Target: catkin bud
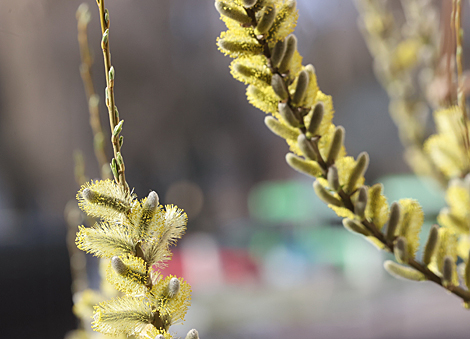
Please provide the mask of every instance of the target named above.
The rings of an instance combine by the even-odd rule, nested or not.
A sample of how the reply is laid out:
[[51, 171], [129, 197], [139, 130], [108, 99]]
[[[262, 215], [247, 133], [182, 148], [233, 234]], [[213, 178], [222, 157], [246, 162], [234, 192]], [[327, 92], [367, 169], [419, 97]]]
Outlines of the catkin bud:
[[165, 287], [164, 295], [165, 297], [172, 298], [176, 296], [180, 289], [180, 282], [177, 277], [173, 277], [169, 282], [166, 288]]
[[368, 200], [368, 190], [366, 186], [362, 186], [359, 190], [358, 195], [358, 197], [354, 206], [354, 213], [362, 219], [366, 218], [365, 217], [365, 212]]
[[283, 124], [274, 118], [270, 116], [267, 116], [264, 121], [267, 127], [275, 134], [281, 137], [282, 138], [289, 140], [290, 139], [295, 141], [298, 137], [299, 133], [298, 131]]
[[349, 231], [353, 233], [357, 233], [361, 234], [365, 236], [370, 236], [370, 232], [366, 229], [364, 227], [359, 221], [347, 218], [346, 218], [341, 222], [343, 222], [343, 226]]
[[321, 169], [317, 163], [315, 162], [305, 160], [289, 152], [286, 156], [286, 162], [295, 170], [302, 173], [315, 177], [319, 176], [321, 173]]
[[395, 240], [394, 247], [394, 254], [396, 258], [399, 263], [407, 263], [409, 258], [408, 247], [407, 241], [405, 237], [400, 236]]
[[128, 204], [124, 202], [119, 199], [95, 191], [89, 188], [85, 188], [81, 193], [83, 198], [89, 203], [104, 206], [119, 212], [122, 213], [127, 213], [130, 208]]
[[404, 279], [416, 281], [422, 281], [426, 280], [424, 274], [412, 268], [400, 265], [391, 260], [387, 260], [384, 264], [384, 268], [385, 268], [387, 272], [396, 278], [400, 279]]
[[439, 226], [435, 224], [431, 227], [429, 235], [424, 249], [423, 258], [423, 262], [426, 266], [430, 264], [433, 255], [439, 238], [439, 231], [438, 233]]
[[397, 202], [393, 202], [391, 206], [390, 211], [390, 215], [387, 228], [386, 234], [386, 238], [388, 241], [392, 241], [394, 239], [395, 233], [396, 230], [400, 219], [400, 206]]
[[356, 164], [352, 171], [351, 172], [347, 185], [346, 190], [347, 193], [352, 193], [355, 187], [357, 182], [364, 174], [368, 166], [369, 162], [369, 156], [367, 152], [363, 152], [361, 153], [360, 153], [357, 159]]
[[165, 339], [164, 335], [160, 334], [159, 333], [156, 337], [155, 335], [155, 339]]
[[271, 85], [274, 91], [278, 97], [282, 100], [286, 100], [288, 97], [288, 92], [287, 87], [283, 79], [280, 75], [276, 73], [277, 74], [273, 74], [271, 81]]
[[333, 165], [328, 168], [327, 177], [329, 187], [336, 192], [338, 191], [340, 187], [338, 171], [336, 166], [334, 165]]
[[307, 139], [307, 138], [304, 133], [300, 134], [297, 140], [298, 141], [298, 145], [303, 155], [308, 159], [316, 161], [317, 157], [313, 147], [312, 144], [311, 140]]
[[447, 287], [452, 284], [452, 279], [454, 268], [454, 261], [452, 257], [448, 255], [446, 255], [443, 260], [442, 269], [442, 274], [443, 284], [446, 288]]
[[294, 105], [298, 105], [302, 102], [305, 97], [305, 96], [309, 81], [309, 75], [307, 71], [303, 70], [299, 73], [296, 89], [293, 96], [292, 101]]
[[281, 73], [285, 73], [289, 70], [290, 62], [297, 48], [297, 38], [292, 34], [286, 38], [286, 49], [282, 59], [279, 66], [279, 72]]
[[317, 179], [313, 184], [314, 191], [321, 200], [328, 204], [334, 205], [335, 206], [342, 207], [343, 205], [341, 201], [323, 187]]
[[327, 158], [327, 164], [333, 164], [338, 156], [341, 149], [343, 145], [345, 131], [343, 127], [342, 126], [338, 126], [335, 130], [332, 142], [331, 143]]
[[142, 234], [146, 232], [156, 212], [159, 201], [159, 198], [156, 192], [152, 191], [153, 192], [150, 192], [142, 207], [142, 212], [141, 216], [139, 220], [139, 224], [138, 229], [139, 227], [140, 234]]
[[186, 339], [199, 339], [198, 331], [195, 329], [191, 329], [187, 334], [185, 338]]
[[285, 40], [279, 40], [275, 45], [271, 52], [271, 64], [273, 68], [277, 68], [279, 65], [285, 53], [286, 48], [286, 44]]
[[308, 131], [313, 135], [315, 135], [318, 129], [321, 124], [324, 114], [324, 108], [323, 103], [320, 102], [315, 105], [310, 123], [308, 127]]
[[276, 17], [277, 12], [275, 6], [273, 5], [267, 5], [264, 9], [260, 19], [259, 19], [255, 32], [257, 34], [265, 34], [271, 27]]
[[114, 270], [119, 274], [121, 275], [125, 275], [127, 273], [128, 269], [127, 265], [117, 256], [113, 256], [111, 260], [111, 265]]
[[222, 15], [239, 22], [242, 23], [246, 24], [251, 23], [252, 19], [243, 11], [237, 8], [230, 7], [228, 4], [223, 1], [216, 0], [218, 1], [215, 2], [215, 6], [218, 12]]
[[293, 127], [299, 127], [300, 125], [299, 121], [290, 107], [288, 103], [284, 102], [280, 102], [278, 106], [279, 112], [284, 121]]

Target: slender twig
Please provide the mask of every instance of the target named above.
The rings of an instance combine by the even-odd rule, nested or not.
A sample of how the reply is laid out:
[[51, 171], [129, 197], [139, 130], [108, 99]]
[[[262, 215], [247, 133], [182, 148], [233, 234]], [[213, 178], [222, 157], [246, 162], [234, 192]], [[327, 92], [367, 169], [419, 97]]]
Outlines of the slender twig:
[[125, 170], [124, 161], [122, 160], [121, 147], [119, 135], [115, 130], [120, 121], [117, 109], [115, 104], [114, 91], [114, 69], [111, 64], [111, 57], [109, 43], [109, 16], [104, 4], [104, 0], [97, 0], [99, 11], [102, 36], [102, 42], [101, 46], [103, 51], [104, 63], [107, 88], [106, 86], [106, 103], [108, 110], [111, 133], [111, 140], [113, 147], [114, 158], [112, 164], [116, 171], [113, 173], [115, 177], [115, 181], [122, 186], [125, 191], [129, 193], [129, 187], [125, 179]]
[[[407, 264], [423, 274], [427, 280], [431, 281], [443, 287], [460, 298], [465, 302], [470, 302], [470, 291], [465, 290], [457, 286], [451, 285], [444, 285], [442, 279], [433, 272], [423, 263], [417, 261], [413, 258], [409, 258]], [[361, 224], [368, 230], [370, 234], [384, 245], [384, 249], [393, 253], [394, 251], [394, 242], [386, 238], [386, 237], [374, 223], [364, 219]], [[329, 167], [333, 166], [334, 162], [330, 164], [324, 159], [319, 151], [318, 152], [317, 137], [312, 141], [312, 145], [317, 156], [316, 160], [322, 170], [324, 177], [328, 171]], [[354, 205], [351, 199], [353, 193], [348, 194], [341, 189], [338, 194], [345, 207], [354, 214]], [[258, 41], [264, 48], [264, 55], [268, 60], [268, 64], [271, 64], [269, 49], [266, 53], [267, 40], [262, 36], [256, 37]], [[256, 27], [257, 23], [256, 18], [252, 9], [246, 9], [247, 14], [252, 18], [251, 26]], [[304, 117], [305, 116], [300, 116], [300, 126], [305, 126]], [[305, 127], [298, 127], [301, 133], [306, 134]], [[282, 78], [286, 83], [286, 87], [289, 81], [288, 76]], [[271, 68], [272, 74], [276, 73], [282, 76], [277, 70]], [[290, 105], [290, 98], [288, 98], [286, 103]]]
[[93, 63], [93, 59], [90, 50], [87, 31], [90, 15], [88, 10], [88, 6], [84, 7], [80, 6], [77, 12], [77, 17], [78, 39], [81, 58], [80, 72], [85, 90], [87, 99], [90, 117], [90, 123], [94, 137], [94, 148], [95, 156], [98, 162], [102, 178], [105, 179], [110, 177], [110, 172], [106, 153], [105, 149], [104, 136], [100, 120], [99, 107], [99, 97], [96, 93], [92, 78], [91, 71]]

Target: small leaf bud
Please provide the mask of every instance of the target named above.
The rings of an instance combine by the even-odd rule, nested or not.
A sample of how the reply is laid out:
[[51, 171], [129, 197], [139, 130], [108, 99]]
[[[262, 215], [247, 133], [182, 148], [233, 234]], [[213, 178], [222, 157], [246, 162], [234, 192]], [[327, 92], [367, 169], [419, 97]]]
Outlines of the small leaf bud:
[[444, 287], [449, 287], [452, 283], [452, 279], [454, 268], [454, 261], [452, 257], [448, 255], [447, 254], [444, 258], [442, 266], [442, 275], [443, 283]]
[[309, 81], [309, 75], [307, 71], [303, 70], [302, 70], [299, 75], [297, 84], [295, 92], [293, 96], [292, 101], [294, 105], [298, 105], [302, 102], [305, 97], [305, 96]]
[[195, 329], [191, 329], [187, 334], [185, 338], [186, 339], [199, 339], [198, 331]]
[[386, 234], [386, 239], [391, 242], [394, 238], [397, 227], [400, 220], [400, 206], [397, 202], [393, 202], [391, 206], [389, 219]]
[[358, 180], [362, 177], [367, 169], [369, 162], [369, 156], [367, 152], [363, 152], [359, 154], [359, 155], [355, 166], [351, 172], [347, 185], [346, 190], [347, 193], [352, 193], [356, 185]]
[[121, 120], [114, 128], [113, 133], [113, 137], [115, 137], [121, 133], [124, 120]]
[[349, 231], [353, 233], [357, 233], [361, 234], [365, 236], [370, 236], [370, 232], [366, 229], [364, 227], [359, 221], [347, 218], [346, 218], [341, 222], [343, 222], [343, 226]]
[[123, 165], [123, 160], [122, 156], [120, 152], [117, 152], [116, 155], [116, 160], [119, 166]]
[[290, 167], [291, 167], [295, 170], [304, 174], [309, 175], [315, 177], [321, 175], [321, 169], [317, 163], [312, 161], [308, 161], [301, 158], [289, 152], [286, 156], [286, 161]]
[[338, 156], [341, 149], [343, 145], [345, 131], [343, 127], [342, 126], [338, 126], [335, 130], [332, 142], [331, 143], [327, 158], [327, 164], [333, 164]]
[[396, 258], [399, 263], [407, 263], [409, 258], [408, 247], [407, 241], [405, 237], [400, 236], [395, 240], [394, 245], [394, 254]]
[[117, 256], [113, 256], [111, 260], [111, 265], [114, 270], [119, 274], [121, 275], [125, 275], [127, 273], [128, 269], [127, 265]]
[[222, 15], [239, 22], [243, 24], [247, 24], [252, 22], [252, 20], [248, 15], [237, 8], [230, 7], [226, 2], [217, 0], [215, 3], [215, 6], [218, 12]]
[[324, 114], [324, 108], [323, 103], [320, 102], [315, 105], [314, 109], [310, 123], [308, 127], [308, 131], [313, 135], [315, 135], [322, 121]]
[[367, 205], [368, 197], [368, 190], [366, 186], [361, 186], [363, 187], [359, 188], [358, 197], [356, 202], [354, 206], [354, 213], [362, 219], [366, 218], [365, 217], [365, 210]]
[[334, 165], [333, 165], [328, 168], [327, 176], [328, 184], [331, 189], [336, 192], [338, 191], [340, 187], [338, 171], [336, 166]]
[[281, 62], [280, 63], [279, 68], [279, 72], [283, 74], [287, 72], [289, 70], [290, 62], [291, 61], [294, 54], [297, 49], [297, 38], [292, 34], [286, 38], [286, 49]]
[[109, 13], [108, 9], [105, 9], [105, 16], [104, 20], [105, 18], [105, 22], [107, 29], [109, 26]]
[[109, 29], [106, 29], [106, 30], [103, 34], [101, 42], [101, 46], [103, 50], [106, 50], [108, 48], [109, 38]]
[[119, 120], [119, 112], [117, 108], [117, 106], [115, 106], [115, 108], [114, 112], [116, 120], [120, 121]]
[[123, 136], [120, 136], [119, 139], [119, 147], [121, 148], [123, 144]]
[[113, 83], [115, 78], [115, 73], [114, 66], [111, 66], [108, 73], [109, 81]]
[[113, 158], [111, 163], [110, 166], [112, 172], [114, 177], [117, 179], [118, 177], [118, 170], [117, 163], [115, 159], [116, 158]]
[[271, 64], [273, 68], [277, 68], [279, 65], [285, 53], [286, 48], [286, 44], [285, 40], [279, 40], [275, 45], [271, 52]]
[[265, 7], [256, 27], [255, 33], [258, 34], [265, 34], [271, 27], [276, 17], [277, 12], [275, 6], [273, 5], [267, 5]]
[[271, 85], [273, 89], [276, 94], [281, 100], [285, 100], [287, 99], [289, 94], [287, 88], [287, 87], [283, 79], [279, 74], [275, 73], [272, 77], [271, 81]]
[[384, 267], [387, 272], [396, 278], [401, 279], [405, 279], [415, 281], [422, 281], [426, 280], [424, 274], [412, 268], [400, 265], [391, 260], [387, 260], [384, 264]]
[[301, 125], [300, 124], [294, 113], [290, 107], [288, 103], [282, 102], [281, 101], [278, 105], [279, 112], [284, 121], [288, 124], [293, 127], [298, 127]]
[[297, 140], [298, 141], [298, 145], [303, 155], [307, 158], [311, 160], [316, 161], [317, 157], [313, 147], [312, 144], [312, 140], [308, 140], [304, 133], [300, 134]]
[[424, 249], [423, 256], [423, 262], [426, 266], [430, 264], [433, 255], [439, 238], [439, 226], [435, 224], [431, 227], [429, 235]]
[[343, 205], [343, 203], [331, 193], [324, 188], [317, 179], [313, 184], [313, 187], [315, 192], [320, 199], [326, 203], [329, 204], [340, 207], [344, 206]]

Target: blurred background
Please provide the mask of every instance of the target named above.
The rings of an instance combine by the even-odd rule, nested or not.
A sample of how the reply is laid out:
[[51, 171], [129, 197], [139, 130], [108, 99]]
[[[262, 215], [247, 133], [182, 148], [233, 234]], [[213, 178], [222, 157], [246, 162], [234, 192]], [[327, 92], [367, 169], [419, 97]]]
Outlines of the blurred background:
[[[387, 256], [359, 237], [344, 231], [338, 218], [312, 193], [312, 180], [291, 170], [283, 160], [288, 146], [263, 125], [264, 114], [246, 103], [245, 87], [229, 75], [229, 59], [217, 50], [215, 39], [225, 28], [211, 1], [193, 0], [108, 0], [111, 23], [110, 43], [116, 75], [115, 94], [121, 117], [125, 120], [123, 153], [128, 181], [140, 198], [155, 190], [163, 203], [173, 203], [186, 210], [189, 216], [188, 233], [174, 250], [174, 259], [166, 272], [182, 276], [193, 285], [193, 302], [185, 323], [171, 328], [181, 337], [194, 326], [204, 338], [467, 338], [470, 328], [469, 313], [461, 307], [459, 299], [428, 283], [415, 284], [392, 279], [381, 267]], [[5, 338], [61, 338], [78, 324], [72, 313], [70, 263], [66, 245], [65, 205], [74, 198], [78, 187], [74, 178], [73, 151], [82, 150], [88, 177], [99, 178], [85, 94], [79, 72], [80, 59], [75, 12], [82, 0], [2, 0], [0, 8], [0, 259], [2, 270], [0, 277], [0, 337]], [[296, 33], [304, 63], [314, 64], [321, 90], [333, 96], [336, 114], [333, 122], [346, 128], [346, 148], [354, 158], [363, 150], [371, 155], [371, 164], [366, 177], [368, 184], [383, 182], [389, 202], [404, 197], [418, 198], [426, 213], [425, 233], [445, 203], [438, 188], [411, 175], [404, 161], [395, 126], [388, 115], [388, 97], [374, 77], [371, 58], [357, 26], [357, 10], [350, 0], [298, 0], [300, 16]], [[96, 58], [93, 73], [98, 95], [104, 95], [104, 78], [100, 46], [100, 30], [95, 0], [88, 0], [92, 15], [88, 36]], [[101, 102], [102, 124], [108, 134], [107, 112]]]

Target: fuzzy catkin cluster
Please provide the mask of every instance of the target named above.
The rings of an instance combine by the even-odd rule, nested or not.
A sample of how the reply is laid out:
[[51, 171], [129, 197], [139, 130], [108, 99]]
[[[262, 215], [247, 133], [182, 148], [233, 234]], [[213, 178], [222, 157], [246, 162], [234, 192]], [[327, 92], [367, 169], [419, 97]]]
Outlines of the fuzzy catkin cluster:
[[[334, 111], [331, 97], [321, 92], [317, 84], [314, 66], [303, 66], [297, 48], [297, 38], [292, 34], [297, 20], [296, 3], [292, 0], [216, 0], [215, 5], [228, 29], [217, 41], [220, 50], [234, 59], [230, 66], [232, 75], [238, 80], [248, 85], [247, 90], [248, 101], [256, 107], [271, 115], [265, 118], [265, 123], [272, 132], [286, 140], [291, 152], [286, 157], [287, 163], [296, 170], [315, 178], [314, 189], [317, 195], [343, 219], [343, 225], [350, 231], [364, 236], [379, 248], [393, 252], [398, 262], [387, 261], [384, 268], [394, 276], [418, 281], [429, 280], [447, 288], [468, 303], [470, 299], [470, 294], [465, 286], [470, 286], [470, 265], [465, 265], [463, 272], [464, 286], [460, 287], [457, 277], [456, 236], [447, 228], [432, 227], [421, 261], [417, 259], [419, 236], [424, 220], [422, 209], [417, 201], [410, 199], [402, 199], [389, 207], [380, 183], [371, 187], [364, 184], [364, 174], [370, 161], [366, 152], [362, 153], [355, 159], [347, 155], [343, 144], [345, 135], [344, 127], [332, 124]], [[463, 259], [468, 263], [468, 256]]]
[[110, 180], [86, 183], [77, 194], [80, 208], [87, 214], [100, 219], [92, 228], [80, 226], [75, 242], [79, 248], [98, 257], [110, 259], [106, 273], [106, 280], [125, 295], [100, 303], [94, 309], [93, 320], [93, 329], [104, 334], [117, 335], [133, 335], [139, 338], [172, 338], [168, 331], [170, 326], [183, 321], [190, 302], [191, 287], [182, 279], [171, 276], [163, 278], [158, 271], [158, 267], [172, 256], [168, 247], [175, 243], [182, 236], [186, 229], [187, 217], [183, 211], [172, 205], [160, 206], [158, 196], [154, 191], [141, 200], [123, 190], [121, 186]]

